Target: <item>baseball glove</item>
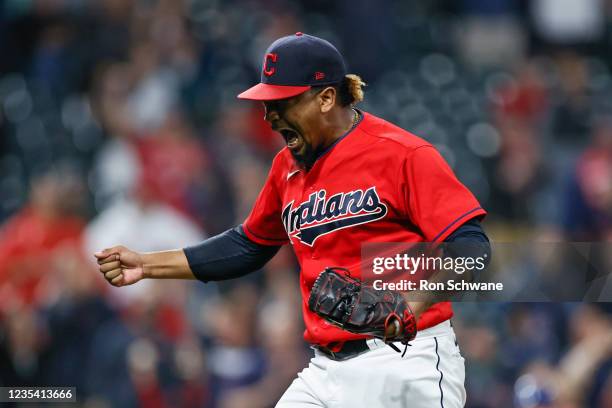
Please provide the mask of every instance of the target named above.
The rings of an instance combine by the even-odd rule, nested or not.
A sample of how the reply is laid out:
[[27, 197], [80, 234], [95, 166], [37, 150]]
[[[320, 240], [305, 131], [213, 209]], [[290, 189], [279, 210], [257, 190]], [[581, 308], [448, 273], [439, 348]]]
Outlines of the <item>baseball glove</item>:
[[[353, 333], [369, 335], [381, 339], [387, 343], [399, 341], [405, 344], [414, 339], [417, 331], [416, 318], [405, 300], [400, 293], [387, 290], [378, 290], [362, 284], [361, 280], [351, 277], [348, 269], [334, 267], [324, 269], [315, 281], [310, 294], [308, 305], [311, 310], [331, 323], [343, 329]], [[394, 333], [390, 338], [389, 332]]]

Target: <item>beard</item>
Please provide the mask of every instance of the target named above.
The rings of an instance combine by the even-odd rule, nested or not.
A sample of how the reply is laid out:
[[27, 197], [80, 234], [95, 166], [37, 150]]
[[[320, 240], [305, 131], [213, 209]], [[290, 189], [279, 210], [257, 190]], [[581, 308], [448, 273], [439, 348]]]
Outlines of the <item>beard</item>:
[[297, 165], [305, 170], [309, 170], [313, 166], [319, 155], [317, 151], [309, 144], [304, 144], [303, 152], [297, 153], [291, 151], [291, 155], [292, 155]]

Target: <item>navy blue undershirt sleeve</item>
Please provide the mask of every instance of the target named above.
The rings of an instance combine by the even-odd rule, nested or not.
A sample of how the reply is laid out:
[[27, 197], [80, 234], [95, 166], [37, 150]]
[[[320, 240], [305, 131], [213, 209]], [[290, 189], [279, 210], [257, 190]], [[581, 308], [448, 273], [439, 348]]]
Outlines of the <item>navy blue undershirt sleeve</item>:
[[446, 238], [445, 242], [454, 242], [468, 238], [468, 237], [475, 241], [486, 243], [489, 243], [489, 240], [481, 226], [479, 221], [475, 218], [468, 221], [463, 224], [456, 230]]
[[[490, 242], [488, 238], [477, 219], [472, 219], [462, 225], [450, 235], [446, 238], [445, 242], [452, 243], [452, 245], [448, 245], [449, 255], [456, 257], [467, 257], [476, 258], [484, 256], [486, 266], [490, 262], [491, 256], [491, 249]], [[479, 276], [474, 276], [475, 280]]]
[[183, 249], [191, 269], [197, 279], [205, 282], [225, 280], [237, 278], [258, 270], [264, 266], [279, 250], [281, 246], [268, 246], [259, 244], [252, 241], [246, 236], [241, 224], [220, 234], [210, 238], [197, 245], [188, 247]]

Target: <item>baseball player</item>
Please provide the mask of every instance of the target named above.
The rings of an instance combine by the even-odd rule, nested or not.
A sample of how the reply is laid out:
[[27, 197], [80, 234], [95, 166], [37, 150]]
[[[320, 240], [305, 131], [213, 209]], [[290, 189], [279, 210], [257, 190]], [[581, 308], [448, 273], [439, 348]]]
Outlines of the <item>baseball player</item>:
[[[489, 242], [478, 222], [486, 213], [468, 189], [459, 182], [445, 161], [431, 144], [384, 120], [354, 107], [363, 97], [363, 83], [358, 76], [348, 74], [343, 57], [333, 45], [322, 39], [301, 33], [277, 39], [265, 52], [260, 83], [240, 94], [238, 98], [262, 101], [265, 108], [265, 120], [284, 138], [286, 145], [274, 159], [267, 180], [248, 217], [242, 224], [192, 247], [162, 252], [138, 253], [121, 246], [106, 249], [95, 254], [104, 277], [114, 286], [130, 285], [144, 278], [198, 279], [205, 282], [237, 278], [260, 268], [273, 257], [282, 245], [291, 244], [301, 267], [300, 280], [305, 326], [304, 339], [313, 346], [314, 355], [309, 366], [300, 373], [278, 402], [277, 407], [461, 407], [465, 404], [464, 366], [449, 319], [454, 315], [450, 303], [425, 299], [415, 303], [396, 293], [375, 291], [361, 284], [359, 268], [362, 244], [368, 242], [473, 242], [484, 251], [489, 251]], [[408, 345], [401, 354], [398, 347]]]

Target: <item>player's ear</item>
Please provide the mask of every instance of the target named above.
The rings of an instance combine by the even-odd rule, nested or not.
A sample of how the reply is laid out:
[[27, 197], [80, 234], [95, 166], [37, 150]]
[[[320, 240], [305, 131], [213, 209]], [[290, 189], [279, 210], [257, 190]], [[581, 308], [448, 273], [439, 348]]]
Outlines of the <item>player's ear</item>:
[[318, 100], [320, 107], [322, 113], [327, 113], [332, 109], [335, 104], [336, 96], [337, 96], [335, 87], [328, 87], [321, 91], [318, 95]]

